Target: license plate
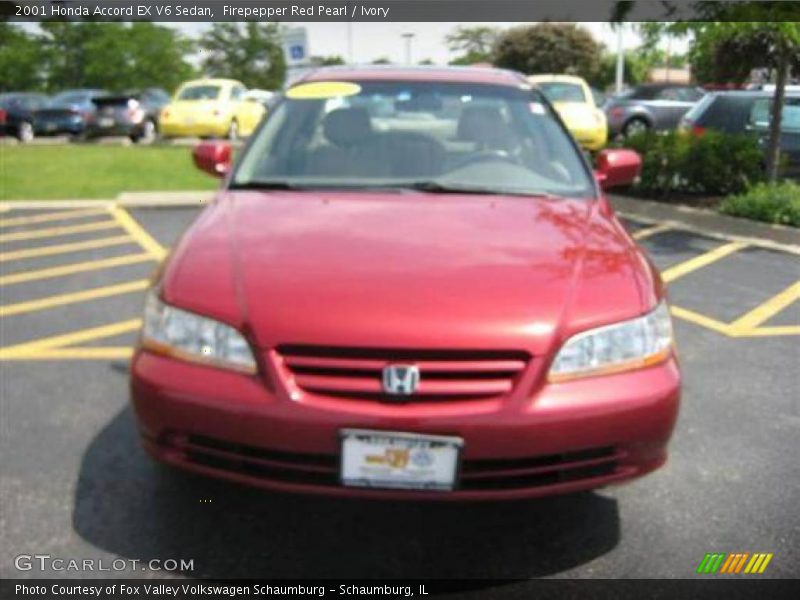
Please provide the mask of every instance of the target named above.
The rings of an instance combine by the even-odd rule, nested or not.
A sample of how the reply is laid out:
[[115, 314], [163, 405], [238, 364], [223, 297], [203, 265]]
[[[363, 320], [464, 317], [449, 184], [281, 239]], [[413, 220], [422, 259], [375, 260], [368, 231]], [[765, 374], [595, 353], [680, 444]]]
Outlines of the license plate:
[[114, 126], [114, 119], [112, 118], [101, 118], [99, 119], [98, 120], [98, 125], [101, 127], [105, 128], [109, 128]]
[[347, 429], [341, 431], [341, 481], [343, 485], [357, 487], [448, 491], [455, 487], [460, 455], [464, 440], [457, 437], [426, 435], [407, 433]]

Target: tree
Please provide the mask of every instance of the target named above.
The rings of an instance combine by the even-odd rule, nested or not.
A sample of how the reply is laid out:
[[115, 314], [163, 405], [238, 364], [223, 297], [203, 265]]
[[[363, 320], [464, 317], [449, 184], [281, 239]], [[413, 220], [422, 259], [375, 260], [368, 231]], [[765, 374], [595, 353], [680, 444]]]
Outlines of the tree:
[[177, 30], [147, 22], [134, 22], [129, 27], [126, 37], [127, 41], [126, 45], [128, 58], [128, 87], [139, 89], [154, 86], [165, 88], [171, 92], [177, 88], [182, 82], [195, 76], [195, 68], [186, 60], [194, 51], [193, 41], [181, 35]]
[[591, 80], [600, 67], [600, 59], [603, 48], [602, 44], [596, 42], [590, 33], [574, 24], [541, 23], [536, 25], [515, 27], [501, 34], [496, 43], [494, 53], [494, 62], [497, 66], [516, 70], [527, 74], [548, 73], [564, 73], [578, 75]]
[[[738, 61], [736, 67], [742, 69], [767, 68], [773, 70], [776, 87], [774, 100], [772, 105], [767, 153], [767, 176], [772, 183], [777, 180], [780, 161], [780, 136], [783, 106], [785, 102], [785, 90], [792, 68], [797, 66], [800, 49], [800, 23], [797, 19], [797, 11], [792, 2], [739, 2], [735, 3], [697, 2], [693, 4], [694, 14], [702, 20], [648, 24], [653, 36], [666, 32], [677, 35], [687, 35], [693, 38], [693, 45], [702, 48], [715, 48], [714, 69], [731, 67], [723, 63]], [[618, 18], [624, 18], [632, 6], [630, 2], [619, 2], [616, 7]], [[662, 3], [668, 11], [675, 8], [674, 3], [666, 1]], [[735, 57], [723, 52], [738, 47]]]
[[42, 54], [41, 64], [47, 88], [52, 91], [78, 87], [90, 87], [106, 89], [116, 92], [145, 87], [163, 87], [171, 91], [182, 81], [192, 76], [195, 71], [185, 58], [192, 52], [192, 43], [174, 29], [145, 22], [138, 22], [133, 24], [88, 22], [51, 22], [41, 23], [42, 35], [39, 41]]
[[472, 27], [460, 26], [445, 37], [445, 42], [450, 52], [459, 52], [463, 54], [453, 60], [449, 64], [458, 65], [464, 65], [491, 62], [493, 49], [499, 35], [499, 30], [495, 28], [486, 26], [478, 26]]
[[43, 54], [41, 40], [35, 35], [27, 32], [17, 26], [4, 22], [0, 22], [0, 91], [31, 90], [41, 90], [46, 85], [45, 74], [42, 68]]
[[388, 65], [392, 64], [390, 59], [386, 57], [380, 57], [371, 61], [371, 64], [376, 65]]
[[[638, 51], [629, 50], [624, 53], [624, 66], [625, 80], [628, 85], [636, 85], [646, 81], [652, 65], [646, 62]], [[615, 83], [616, 77], [616, 69], [617, 57], [616, 53], [604, 52], [601, 57], [600, 66], [595, 74], [586, 80], [591, 84], [600, 89], [606, 89], [610, 87]]]
[[286, 64], [281, 43], [279, 26], [275, 23], [261, 23], [252, 21], [243, 24], [223, 22], [213, 24], [211, 30], [201, 38], [199, 46], [201, 51], [203, 69], [210, 76], [231, 78], [240, 80], [250, 87], [274, 90], [282, 86], [286, 73]]
[[314, 66], [332, 66], [345, 65], [346, 61], [339, 55], [333, 55], [331, 56], [312, 56], [310, 59], [310, 63]]

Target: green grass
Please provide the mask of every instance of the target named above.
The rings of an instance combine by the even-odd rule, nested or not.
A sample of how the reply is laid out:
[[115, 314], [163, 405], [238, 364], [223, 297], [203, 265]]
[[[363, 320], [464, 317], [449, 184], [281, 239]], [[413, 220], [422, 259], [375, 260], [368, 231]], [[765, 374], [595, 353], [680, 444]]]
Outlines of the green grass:
[[57, 199], [73, 199], [82, 198], [113, 199], [122, 191], [155, 191], [212, 190], [220, 184], [218, 180], [197, 170], [192, 163], [190, 147], [151, 146], [132, 147], [97, 145], [71, 145], [50, 146], [0, 146], [0, 200]]

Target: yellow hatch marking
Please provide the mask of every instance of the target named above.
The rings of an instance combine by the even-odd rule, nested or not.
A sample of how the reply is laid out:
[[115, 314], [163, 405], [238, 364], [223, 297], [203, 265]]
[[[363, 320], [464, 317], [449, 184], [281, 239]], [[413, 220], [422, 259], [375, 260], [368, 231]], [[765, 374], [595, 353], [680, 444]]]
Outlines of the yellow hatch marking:
[[130, 293], [147, 289], [150, 283], [148, 280], [137, 280], [124, 283], [96, 288], [78, 292], [61, 294], [9, 305], [0, 306], [0, 317], [2, 317], [38, 311], [65, 305]]
[[57, 227], [42, 229], [35, 229], [5, 234], [0, 234], [0, 242], [6, 242], [54, 237], [79, 233], [118, 228], [120, 224], [113, 220], [96, 222], [64, 227]]
[[112, 258], [71, 264], [31, 271], [26, 271], [0, 276], [0, 285], [11, 285], [30, 281], [67, 275], [119, 266], [152, 261], [153, 257], [149, 254], [143, 253], [116, 257]]
[[0, 227], [8, 227], [32, 224], [69, 219], [102, 214], [107, 212], [103, 206], [99, 208], [74, 209], [23, 217], [13, 217], [5, 219], [0, 219]]
[[5, 262], [16, 260], [46, 256], [114, 246], [134, 243], [134, 239], [127, 235], [123, 235], [57, 245], [51, 245], [33, 248], [0, 253], [0, 262]]
[[733, 242], [719, 247], [667, 269], [662, 272], [662, 278], [665, 282], [669, 282], [710, 264], [742, 249], [748, 245], [741, 242]]

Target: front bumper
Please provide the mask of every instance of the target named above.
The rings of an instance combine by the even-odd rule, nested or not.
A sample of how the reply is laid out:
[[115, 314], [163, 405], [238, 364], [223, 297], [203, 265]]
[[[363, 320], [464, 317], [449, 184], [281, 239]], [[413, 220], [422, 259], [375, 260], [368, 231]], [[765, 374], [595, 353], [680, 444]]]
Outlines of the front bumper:
[[163, 137], [222, 137], [227, 135], [230, 124], [230, 121], [212, 121], [196, 122], [189, 124], [163, 120], [159, 125], [159, 131]]
[[[533, 396], [476, 401], [418, 402], [399, 405], [368, 401], [322, 398], [311, 395], [292, 399], [280, 384], [267, 383], [261, 378], [197, 365], [141, 351], [134, 356], [131, 367], [132, 401], [145, 448], [156, 459], [194, 472], [281, 491], [398, 499], [477, 500], [526, 498], [591, 489], [641, 476], [661, 466], [667, 458], [667, 444], [679, 413], [680, 377], [676, 361], [637, 371], [558, 384], [539, 385]], [[450, 492], [384, 490], [342, 487], [338, 479], [339, 431], [345, 427], [460, 436], [465, 440], [459, 486]], [[526, 373], [527, 381], [541, 380], [541, 373]]]
[[571, 132], [575, 139], [581, 147], [591, 151], [598, 151], [605, 147], [608, 137], [608, 130], [604, 124], [602, 127], [582, 129], [573, 129]]
[[141, 128], [141, 124], [123, 121], [114, 121], [112, 125], [102, 126], [96, 123], [88, 126], [86, 130], [87, 136], [92, 138], [114, 136], [122, 136], [129, 137], [137, 134]]
[[76, 135], [83, 133], [86, 128], [86, 122], [80, 117], [68, 117], [64, 118], [38, 119], [34, 122], [34, 128], [35, 134], [40, 136], [69, 134]]

